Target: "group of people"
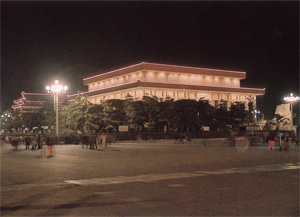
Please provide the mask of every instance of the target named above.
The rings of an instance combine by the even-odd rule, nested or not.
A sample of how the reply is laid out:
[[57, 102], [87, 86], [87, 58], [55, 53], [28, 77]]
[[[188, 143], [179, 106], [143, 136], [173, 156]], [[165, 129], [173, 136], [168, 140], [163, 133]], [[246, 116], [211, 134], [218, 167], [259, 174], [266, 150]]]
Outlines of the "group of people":
[[97, 145], [96, 138], [97, 140], [96, 136], [91, 134], [92, 135], [87, 135], [81, 136], [80, 141], [82, 145], [82, 147], [83, 149], [85, 145], [86, 149], [89, 145], [90, 149], [97, 149]]
[[[32, 146], [31, 149], [34, 150], [41, 149], [43, 144], [47, 144], [44, 142], [48, 139], [45, 139], [45, 137], [41, 137], [40, 135], [36, 136], [31, 136], [27, 135], [25, 138], [25, 141], [26, 149], [30, 149], [30, 145]], [[51, 138], [48, 135], [49, 139]], [[50, 142], [49, 145], [51, 145]]]
[[[47, 135], [49, 136], [40, 135], [36, 136], [26, 135], [25, 137], [23, 136], [14, 135], [12, 136], [6, 136], [5, 140], [6, 140], [7, 143], [11, 143], [13, 147], [13, 152], [18, 151], [18, 146], [24, 143], [25, 141], [26, 150], [35, 150], [42, 149], [43, 144], [44, 145], [51, 146], [54, 144], [55, 138], [52, 136]], [[31, 149], [30, 147], [31, 145]]]
[[[285, 137], [282, 132], [281, 134], [280, 132], [279, 136], [279, 140], [280, 144], [279, 142], [280, 146], [279, 151], [280, 151], [284, 150], [282, 149], [287, 150], [287, 147], [285, 143]], [[269, 138], [269, 150], [275, 150], [275, 136], [273, 132], [271, 132]]]

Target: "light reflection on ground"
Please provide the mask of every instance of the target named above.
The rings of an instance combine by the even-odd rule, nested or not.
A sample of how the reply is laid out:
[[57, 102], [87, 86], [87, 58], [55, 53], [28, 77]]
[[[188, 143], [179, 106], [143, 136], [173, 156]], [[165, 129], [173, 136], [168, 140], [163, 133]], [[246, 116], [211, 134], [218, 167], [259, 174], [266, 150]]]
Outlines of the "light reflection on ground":
[[235, 174], [233, 173], [239, 174], [263, 172], [267, 172], [287, 170], [298, 169], [300, 168], [300, 162], [293, 164], [287, 163], [289, 164], [265, 165], [253, 167], [241, 168], [232, 168], [213, 171], [197, 171], [189, 173], [179, 173], [157, 174], [152, 174], [132, 176], [119, 176], [115, 177], [93, 178], [89, 179], [71, 180], [66, 180], [65, 182], [70, 184], [83, 185], [101, 185], [120, 184], [138, 182], [153, 182], [172, 179], [188, 178], [205, 176], [210, 175], [216, 175]]

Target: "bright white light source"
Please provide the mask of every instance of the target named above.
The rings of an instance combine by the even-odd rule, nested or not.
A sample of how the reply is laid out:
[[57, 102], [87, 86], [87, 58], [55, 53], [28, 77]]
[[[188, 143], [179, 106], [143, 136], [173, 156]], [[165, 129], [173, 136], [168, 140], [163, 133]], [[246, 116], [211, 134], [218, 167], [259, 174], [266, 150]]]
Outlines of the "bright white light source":
[[68, 88], [67, 86], [60, 85], [58, 81], [59, 80], [55, 80], [55, 84], [50, 86], [46, 86], [46, 91], [47, 89], [48, 93], [65, 93]]
[[295, 102], [300, 100], [299, 96], [297, 96], [295, 97], [292, 92], [289, 97], [284, 97], [284, 100], [287, 102], [292, 102], [290, 103]]

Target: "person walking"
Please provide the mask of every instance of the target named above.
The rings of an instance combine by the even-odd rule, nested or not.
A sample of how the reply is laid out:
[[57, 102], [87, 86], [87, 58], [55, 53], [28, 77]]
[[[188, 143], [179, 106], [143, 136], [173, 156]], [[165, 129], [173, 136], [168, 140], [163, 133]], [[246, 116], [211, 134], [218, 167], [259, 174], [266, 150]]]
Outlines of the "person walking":
[[5, 137], [6, 144], [9, 144], [9, 136], [7, 134]]
[[18, 136], [14, 136], [13, 135], [12, 140], [13, 151], [16, 152], [18, 151], [19, 139], [19, 137]]
[[37, 143], [38, 145], [37, 141], [37, 137], [35, 136], [34, 136], [31, 143], [32, 145], [32, 150], [36, 150], [37, 148]]
[[31, 140], [28, 134], [25, 139], [25, 141], [26, 149], [30, 149], [30, 146], [29, 148]]
[[281, 150], [286, 148], [285, 145], [285, 138], [283, 134], [284, 133], [280, 133], [279, 137], [280, 143], [280, 149], [278, 150], [282, 151]]
[[37, 149], [41, 149], [41, 138], [39, 133], [37, 141], [38, 145]]
[[274, 150], [275, 143], [274, 138], [275, 140], [274, 135], [272, 131], [269, 136], [269, 150], [272, 150], [272, 146], [273, 148], [273, 152]]
[[46, 156], [48, 157], [50, 155], [51, 149], [51, 140], [50, 136], [47, 136], [46, 139], [45, 143], [46, 147]]
[[53, 136], [47, 136], [45, 143], [47, 147], [46, 146], [47, 150], [46, 153], [46, 157], [53, 157], [54, 155], [54, 147], [55, 137]]

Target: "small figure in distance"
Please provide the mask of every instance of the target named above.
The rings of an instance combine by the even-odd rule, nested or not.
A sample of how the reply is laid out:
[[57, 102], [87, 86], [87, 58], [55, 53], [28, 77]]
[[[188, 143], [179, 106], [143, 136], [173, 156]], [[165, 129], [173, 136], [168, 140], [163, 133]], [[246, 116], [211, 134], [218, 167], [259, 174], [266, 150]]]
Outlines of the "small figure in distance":
[[279, 148], [280, 152], [282, 149], [286, 149], [285, 144], [285, 139], [283, 133], [280, 133], [279, 137], [280, 143], [280, 150]]
[[273, 148], [273, 152], [274, 150], [275, 143], [274, 140], [274, 135], [272, 131], [269, 136], [269, 142], [270, 146], [269, 144], [269, 150], [272, 150], [272, 146]]
[[25, 138], [25, 141], [26, 149], [30, 149], [31, 138], [30, 138], [28, 134]]

